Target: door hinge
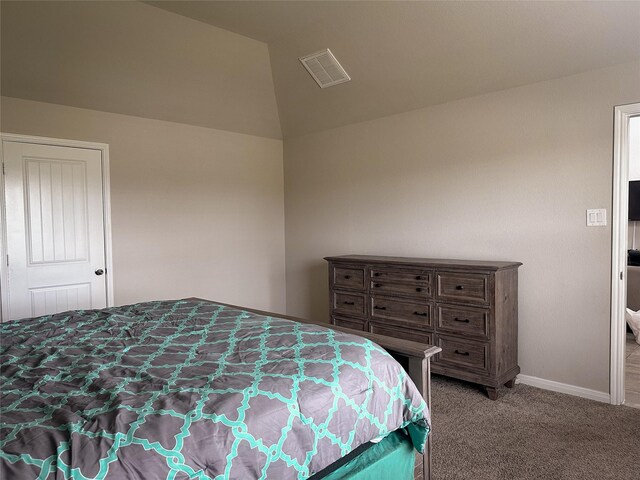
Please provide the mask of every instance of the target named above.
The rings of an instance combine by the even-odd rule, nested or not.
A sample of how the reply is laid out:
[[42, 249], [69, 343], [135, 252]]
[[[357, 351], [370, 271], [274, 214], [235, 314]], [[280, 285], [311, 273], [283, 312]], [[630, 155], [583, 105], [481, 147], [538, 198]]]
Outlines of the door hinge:
[[9, 267], [9, 256], [7, 253], [6, 258], [6, 266]]
[[2, 166], [2, 174], [5, 175], [5, 165], [3, 161]]

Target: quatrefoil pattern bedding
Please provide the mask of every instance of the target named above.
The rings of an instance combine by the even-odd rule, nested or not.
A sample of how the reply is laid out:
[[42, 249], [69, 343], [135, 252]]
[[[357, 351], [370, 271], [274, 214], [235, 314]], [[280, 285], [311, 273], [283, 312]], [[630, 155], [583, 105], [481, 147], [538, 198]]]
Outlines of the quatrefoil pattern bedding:
[[8, 479], [122, 479], [304, 479], [326, 467], [360, 445], [400, 428], [407, 428], [417, 446], [422, 445], [429, 430], [428, 410], [421, 396], [400, 365], [380, 347], [365, 339], [320, 327], [257, 314], [206, 301], [184, 300], [151, 302], [99, 310], [73, 311], [1, 324], [1, 350], [0, 472]]

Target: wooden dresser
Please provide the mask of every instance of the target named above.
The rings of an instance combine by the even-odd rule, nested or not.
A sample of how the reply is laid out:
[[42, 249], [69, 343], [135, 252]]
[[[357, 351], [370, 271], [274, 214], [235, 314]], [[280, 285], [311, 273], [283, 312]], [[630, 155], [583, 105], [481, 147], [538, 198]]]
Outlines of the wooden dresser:
[[516, 376], [520, 371], [517, 360], [518, 285], [518, 268], [522, 263], [349, 255], [325, 258], [329, 264], [330, 311], [332, 324], [435, 345], [443, 349], [432, 362], [432, 372], [484, 385], [491, 400], [497, 399], [497, 388], [502, 385], [512, 387]]

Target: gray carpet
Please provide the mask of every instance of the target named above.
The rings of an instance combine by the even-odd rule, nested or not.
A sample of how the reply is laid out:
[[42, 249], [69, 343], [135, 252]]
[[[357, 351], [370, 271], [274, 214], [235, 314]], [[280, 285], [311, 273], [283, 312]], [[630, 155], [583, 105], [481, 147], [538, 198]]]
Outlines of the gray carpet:
[[539, 389], [525, 385], [517, 385], [511, 390], [502, 387], [497, 401], [490, 401], [477, 386], [434, 375], [432, 379], [433, 445], [433, 480], [508, 480], [521, 479], [640, 480], [640, 410], [624, 406], [616, 407], [602, 403]]

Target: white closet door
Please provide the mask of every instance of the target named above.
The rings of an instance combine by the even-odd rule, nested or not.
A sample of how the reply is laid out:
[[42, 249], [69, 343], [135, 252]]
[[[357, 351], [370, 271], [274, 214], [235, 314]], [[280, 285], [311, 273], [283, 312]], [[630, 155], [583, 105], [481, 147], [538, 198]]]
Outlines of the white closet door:
[[72, 309], [106, 308], [105, 241], [103, 211], [102, 164], [101, 152], [97, 150], [4, 141], [3, 146], [5, 169], [5, 183], [8, 266], [8, 307], [10, 319], [52, 314]]

